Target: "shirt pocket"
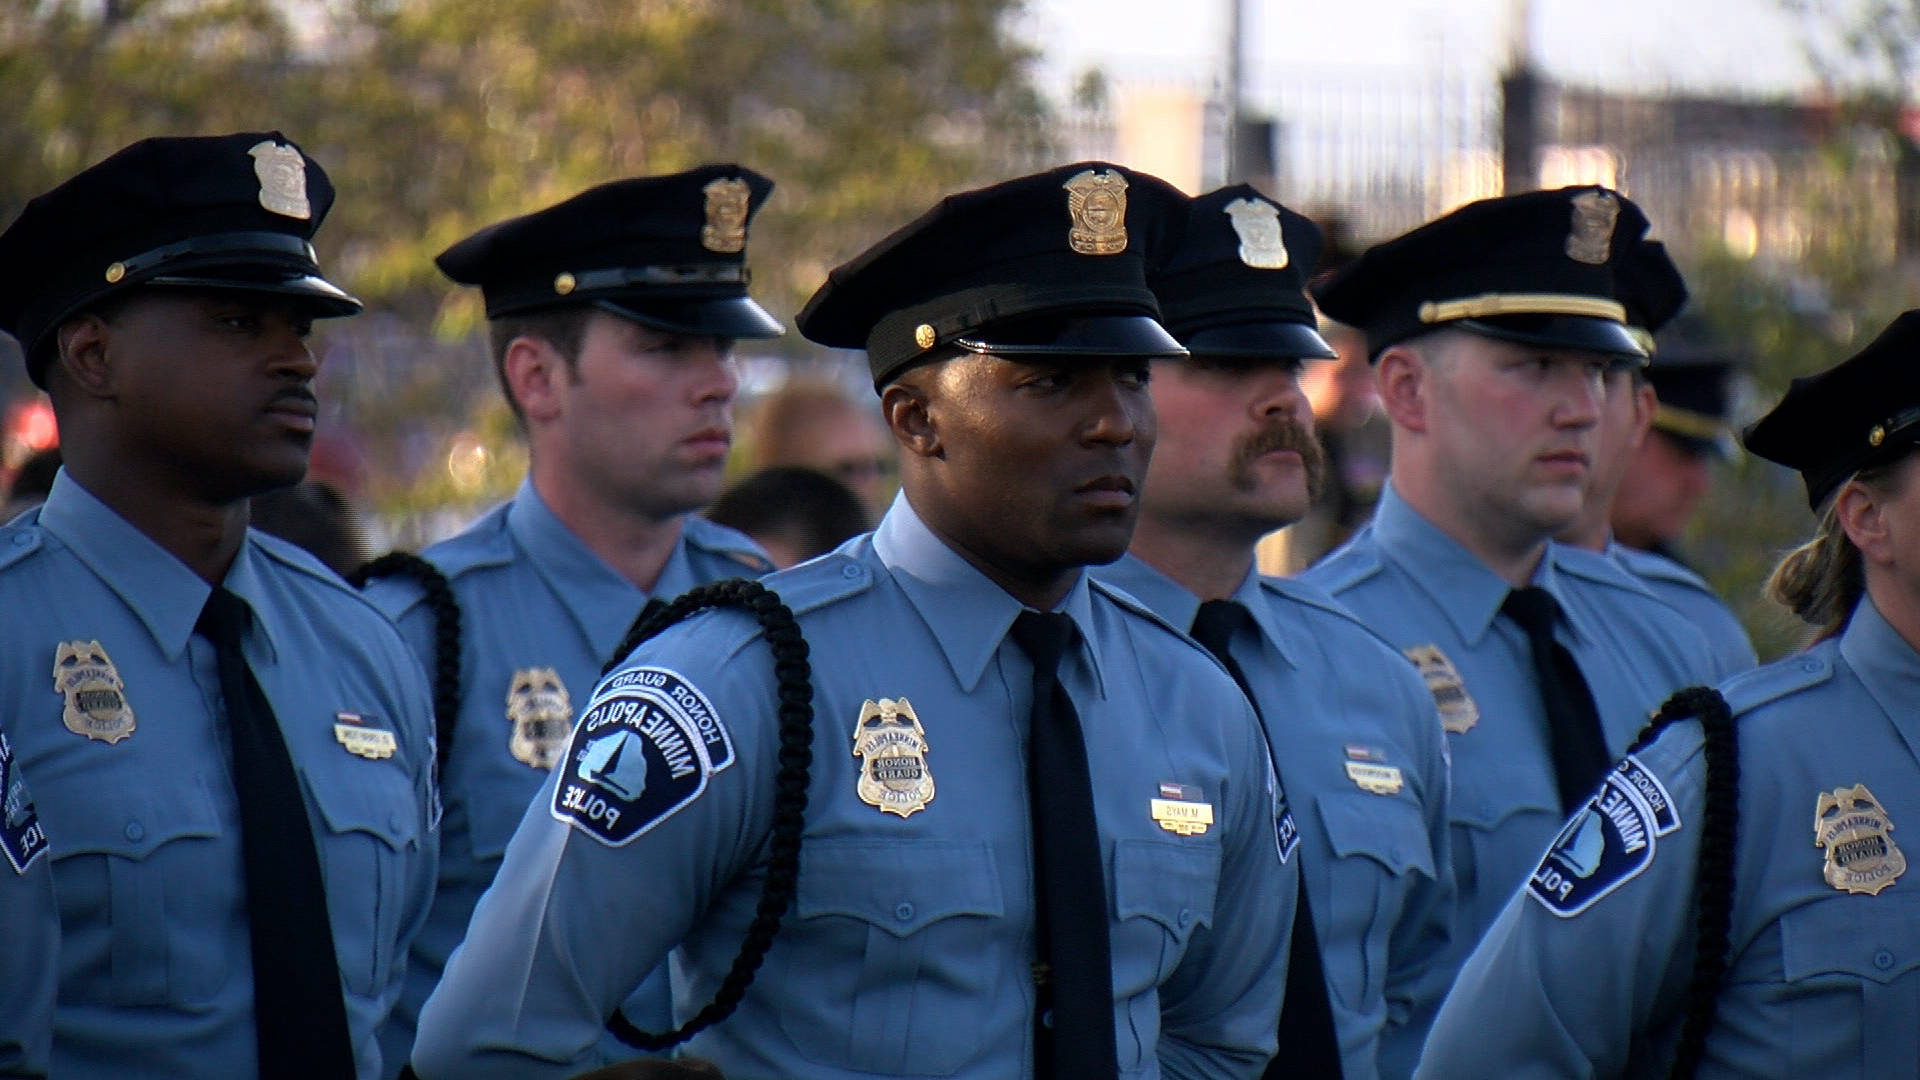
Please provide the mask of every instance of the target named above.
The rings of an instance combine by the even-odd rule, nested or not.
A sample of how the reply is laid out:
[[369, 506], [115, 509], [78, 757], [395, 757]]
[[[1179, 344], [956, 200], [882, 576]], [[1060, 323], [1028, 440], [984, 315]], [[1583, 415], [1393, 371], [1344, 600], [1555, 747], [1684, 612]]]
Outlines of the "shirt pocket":
[[1914, 1024], [1920, 1013], [1920, 898], [1902, 895], [1835, 896], [1788, 911], [1781, 917], [1782, 963], [1792, 1059], [1788, 1075], [1816, 1074], [1829, 1078], [1910, 1075], [1920, 1059], [1920, 1028]]
[[1120, 1064], [1124, 1070], [1145, 1068], [1158, 1041], [1160, 1015], [1157, 988], [1168, 980], [1181, 963], [1198, 927], [1212, 927], [1221, 856], [1218, 845], [1201, 839], [1173, 840], [1122, 838], [1114, 842], [1113, 877], [1114, 923], [1110, 942], [1116, 995], [1122, 997], [1134, 1043], [1130, 1055], [1124, 1041], [1129, 1029], [1121, 1029]]
[[191, 1007], [212, 1000], [227, 980], [231, 964], [246, 965], [247, 955], [232, 956], [227, 946], [248, 940], [231, 932], [233, 918], [246, 918], [237, 859], [237, 833], [230, 839], [204, 786], [191, 780], [164, 791], [96, 781], [81, 789], [76, 785], [43, 785], [34, 792], [47, 819], [58, 821], [56, 887], [63, 913], [63, 996], [129, 1006]]
[[421, 814], [411, 785], [400, 771], [355, 758], [344, 767], [309, 776], [307, 786], [320, 815], [313, 828], [327, 892], [327, 906], [343, 979], [349, 992], [362, 997], [379, 997], [393, 976], [397, 940], [406, 921], [404, 907], [411, 860], [421, 858], [417, 834]]
[[1006, 924], [1004, 898], [990, 844], [985, 842], [859, 838], [809, 838], [803, 850], [794, 921], [784, 935], [788, 986], [809, 988], [778, 1009], [783, 1030], [803, 1056], [826, 1065], [887, 1075], [946, 1075], [984, 1054], [982, 1025], [971, 1021], [1004, 987], [1003, 966], [1014, 938]]
[[[1430, 839], [1417, 805], [1399, 798], [1358, 793], [1332, 792], [1317, 795], [1317, 805], [1334, 860], [1326, 869], [1332, 899], [1329, 911], [1315, 911], [1320, 937], [1331, 940], [1322, 953], [1330, 985], [1356, 1012], [1383, 997], [1390, 968], [1389, 944], [1416, 874], [1430, 881], [1437, 877]], [[1345, 966], [1357, 962], [1357, 974]]]
[[[1471, 919], [1483, 906], [1489, 923], [1511, 893], [1531, 876], [1539, 857], [1565, 820], [1549, 775], [1545, 783], [1512, 769], [1483, 766], [1479, 772], [1457, 768], [1452, 772], [1453, 796], [1449, 807], [1453, 844], [1453, 870], [1462, 905], [1462, 917]], [[1476, 937], [1485, 926], [1470, 926], [1465, 928]], [[1537, 794], [1525, 794], [1531, 787]]]

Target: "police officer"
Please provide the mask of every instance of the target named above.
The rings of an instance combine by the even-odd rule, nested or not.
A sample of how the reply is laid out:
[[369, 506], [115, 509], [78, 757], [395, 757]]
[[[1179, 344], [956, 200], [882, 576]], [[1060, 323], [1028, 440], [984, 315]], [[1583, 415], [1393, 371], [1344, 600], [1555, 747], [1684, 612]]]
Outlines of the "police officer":
[[1416, 664], [1433, 693], [1450, 740], [1454, 869], [1461, 904], [1450, 962], [1455, 966], [1529, 870], [1538, 851], [1670, 692], [1710, 676], [1704, 638], [1616, 567], [1598, 558], [1571, 559], [1548, 539], [1578, 515], [1594, 454], [1606, 371], [1644, 358], [1626, 327], [1614, 280], [1616, 260], [1639, 242], [1648, 224], [1632, 202], [1605, 188], [1580, 187], [1482, 200], [1371, 249], [1313, 292], [1328, 316], [1365, 330], [1394, 440], [1390, 481], [1369, 527], [1302, 577], [1328, 590]]
[[1421, 1072], [1433, 1076], [1485, 1076], [1492, 1062], [1503, 1075], [1683, 1076], [1915, 1076], [1920, 1069], [1920, 1034], [1911, 1022], [1920, 973], [1915, 883], [1899, 840], [1901, 825], [1920, 818], [1920, 761], [1913, 705], [1920, 668], [1920, 453], [1920, 384], [1911, 361], [1920, 346], [1920, 312], [1906, 312], [1860, 353], [1819, 374], [1796, 380], [1781, 402], [1746, 434], [1749, 451], [1800, 471], [1820, 526], [1814, 539], [1781, 561], [1769, 592], [1812, 626], [1819, 642], [1803, 652], [1669, 704], [1661, 716], [1680, 718], [1611, 773], [1598, 795], [1568, 822], [1464, 969], [1432, 1032]]
[[51, 1022], [57, 985], [59, 934], [59, 913], [53, 892], [46, 834], [31, 794], [18, 768], [4, 730], [0, 730], [0, 853], [6, 860], [5, 872], [0, 872], [0, 910], [5, 912], [6, 946], [0, 953], [0, 1015], [8, 1019], [0, 1031], [0, 1077], [45, 1077], [48, 1069], [52, 1031]]
[[1679, 317], [1659, 335], [1659, 347], [1645, 373], [1657, 399], [1649, 433], [1634, 455], [1612, 510], [1612, 528], [1622, 545], [1686, 565], [1678, 543], [1710, 487], [1715, 466], [1731, 458], [1736, 448], [1730, 424], [1743, 359], [1728, 343], [1703, 320], [1690, 313]]
[[[772, 190], [769, 180], [736, 165], [709, 165], [686, 172], [605, 183], [548, 208], [489, 226], [441, 253], [437, 264], [453, 280], [482, 289], [500, 384], [529, 441], [530, 471], [513, 499], [424, 553], [431, 585], [414, 576], [388, 576], [370, 585], [369, 596], [394, 617], [426, 666], [453, 680], [438, 633], [447, 622], [458, 626], [457, 704], [443, 748], [447, 814], [440, 877], [428, 923], [414, 944], [405, 992], [383, 1039], [391, 1069], [405, 1060], [416, 1017], [497, 869], [510, 836], [562, 748], [583, 695], [650, 597], [669, 599], [703, 582], [764, 573], [773, 566], [746, 536], [689, 513], [718, 496], [732, 431], [732, 405], [738, 385], [733, 340], [777, 336], [783, 328], [747, 295], [746, 245], [751, 218]], [[670, 1022], [664, 970], [635, 1001], [629, 1015], [645, 1028]]]
[[[1445, 990], [1450, 972], [1438, 965], [1453, 919], [1444, 739], [1430, 694], [1399, 654], [1318, 589], [1300, 582], [1259, 575], [1253, 553], [1261, 537], [1300, 518], [1324, 479], [1324, 465], [1298, 375], [1304, 361], [1330, 360], [1334, 352], [1318, 334], [1301, 279], [1319, 255], [1320, 232], [1312, 222], [1241, 184], [1193, 200], [1182, 240], [1150, 279], [1166, 326], [1193, 355], [1155, 362], [1151, 387], [1160, 431], [1129, 556], [1096, 572], [1208, 646], [1228, 649], [1262, 720], [1302, 840], [1299, 859], [1326, 984], [1320, 989], [1301, 982], [1314, 973], [1303, 934], [1296, 934], [1281, 1041], [1288, 1075], [1401, 1076], [1411, 1071], [1425, 1026]], [[1315, 990], [1330, 1003], [1339, 1043], [1309, 1069], [1305, 1056], [1319, 1047], [1306, 1010]]]
[[[765, 580], [794, 610], [812, 653], [812, 752], [795, 902], [736, 1012], [686, 1044], [731, 1076], [1256, 1076], [1272, 1052], [1296, 879], [1263, 741], [1246, 701], [1220, 666], [1172, 628], [1081, 570], [1125, 552], [1154, 435], [1148, 361], [1182, 351], [1158, 324], [1142, 270], [1185, 203], [1165, 182], [1109, 164], [1085, 162], [953, 196], [831, 275], [798, 318], [801, 330], [821, 345], [866, 348], [889, 427], [904, 451], [903, 491], [875, 533]], [[422, 1077], [565, 1075], [582, 1061], [631, 982], [673, 952], [677, 1020], [712, 998], [746, 931], [789, 814], [775, 812], [780, 744], [799, 739], [778, 712], [769, 651], [798, 645], [729, 611], [698, 617], [644, 644], [595, 690], [552, 779], [526, 817], [422, 1019], [413, 1063]]]
[[[1659, 406], [1648, 371], [1677, 366], [1666, 348], [1658, 347], [1660, 331], [1674, 319], [1687, 299], [1684, 281], [1662, 243], [1643, 240], [1636, 252], [1622, 261], [1616, 273], [1630, 330], [1652, 357], [1649, 367], [1618, 366], [1608, 371], [1599, 425], [1597, 448], [1580, 517], [1556, 534], [1557, 541], [1603, 555], [1634, 575], [1649, 592], [1680, 612], [1705, 635], [1711, 647], [1716, 680], [1752, 668], [1758, 661], [1743, 625], [1703, 578], [1669, 557], [1620, 544], [1612, 534], [1611, 517], [1619, 493], [1642, 449]], [[1680, 351], [1689, 348], [1685, 339], [1671, 341]]]
[[303, 550], [247, 529], [247, 498], [301, 479], [314, 433], [316, 360], [305, 339], [316, 317], [354, 314], [360, 304], [322, 277], [309, 242], [334, 199], [325, 171], [277, 132], [142, 140], [33, 200], [0, 238], [0, 325], [21, 342], [30, 377], [51, 395], [66, 461], [43, 506], [0, 529], [0, 599], [9, 647], [0, 651], [0, 711], [46, 827], [62, 926], [58, 1004], [52, 1016], [54, 1076], [379, 1075], [376, 1030], [397, 997], [406, 948], [427, 910], [437, 851], [429, 693], [420, 667], [382, 615]]

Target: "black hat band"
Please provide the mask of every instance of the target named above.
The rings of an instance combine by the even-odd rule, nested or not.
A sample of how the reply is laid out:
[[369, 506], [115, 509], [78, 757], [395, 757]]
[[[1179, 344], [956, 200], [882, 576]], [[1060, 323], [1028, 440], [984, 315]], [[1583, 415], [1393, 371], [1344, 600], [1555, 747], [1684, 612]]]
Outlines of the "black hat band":
[[314, 249], [304, 240], [288, 234], [275, 232], [237, 232], [194, 237], [147, 251], [111, 264], [104, 271], [105, 280], [112, 285], [183, 258], [227, 255], [258, 256], [281, 256], [317, 265]]
[[483, 286], [487, 316], [491, 318], [527, 310], [587, 300], [637, 289], [658, 290], [661, 298], [744, 295], [750, 276], [746, 266], [736, 263], [716, 263], [604, 268], [580, 271], [563, 271], [539, 281]]
[[562, 295], [577, 291], [596, 291], [638, 286], [713, 285], [732, 285], [747, 286], [750, 282], [750, 273], [745, 265], [723, 264], [693, 265], [678, 266], [656, 265], [626, 268], [614, 268], [556, 275], [553, 291]]
[[1487, 317], [1513, 315], [1564, 315], [1597, 318], [1625, 325], [1625, 308], [1618, 301], [1577, 294], [1537, 294], [1492, 293], [1474, 297], [1442, 301], [1428, 301], [1420, 304], [1416, 313], [1421, 323], [1432, 324]]

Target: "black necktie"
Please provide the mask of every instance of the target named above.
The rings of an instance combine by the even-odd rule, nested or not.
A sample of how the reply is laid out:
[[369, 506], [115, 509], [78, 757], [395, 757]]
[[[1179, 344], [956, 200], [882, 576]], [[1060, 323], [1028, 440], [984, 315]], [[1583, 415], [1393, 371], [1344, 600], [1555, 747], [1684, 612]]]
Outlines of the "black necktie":
[[356, 1071], [318, 856], [297, 776], [276, 718], [240, 647], [252, 614], [243, 601], [222, 587], [212, 590], [194, 630], [214, 645], [232, 747], [234, 785], [237, 793], [253, 973], [255, 1027], [258, 1041], [259, 1075], [351, 1077]]
[[1077, 636], [1069, 616], [1023, 611], [1012, 625], [1011, 636], [1033, 663], [1033, 699], [1028, 752], [1028, 782], [1035, 865], [1037, 958], [1036, 1075], [1042, 1078], [1110, 1078], [1118, 1072], [1104, 864], [1095, 817], [1090, 774], [1079, 717], [1057, 674], [1059, 661]]
[[[1284, 1077], [1341, 1077], [1339, 1047], [1304, 872], [1300, 873], [1284, 1002], [1278, 1023], [1279, 1053], [1263, 1075], [1264, 1080], [1279, 1080]], [[1257, 635], [1258, 629], [1246, 607], [1232, 600], [1203, 601], [1195, 616], [1190, 634], [1221, 661], [1259, 715], [1245, 672], [1233, 657], [1227, 646], [1236, 630], [1243, 628]]]
[[1536, 586], [1510, 590], [1500, 611], [1525, 631], [1529, 641], [1531, 656], [1549, 726], [1551, 754], [1563, 812], [1570, 814], [1592, 794], [1612, 762], [1591, 691], [1573, 655], [1553, 637], [1553, 628], [1561, 610], [1551, 594]]

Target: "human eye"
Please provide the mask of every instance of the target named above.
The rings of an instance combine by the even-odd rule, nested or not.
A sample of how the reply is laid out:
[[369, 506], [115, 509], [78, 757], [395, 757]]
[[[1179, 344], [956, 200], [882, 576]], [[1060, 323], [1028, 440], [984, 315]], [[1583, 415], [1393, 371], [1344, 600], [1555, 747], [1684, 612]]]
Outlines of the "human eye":
[[1116, 371], [1116, 378], [1122, 385], [1132, 389], [1139, 389], [1147, 387], [1151, 380], [1151, 367], [1149, 363], [1143, 361], [1136, 363], [1121, 364]]

